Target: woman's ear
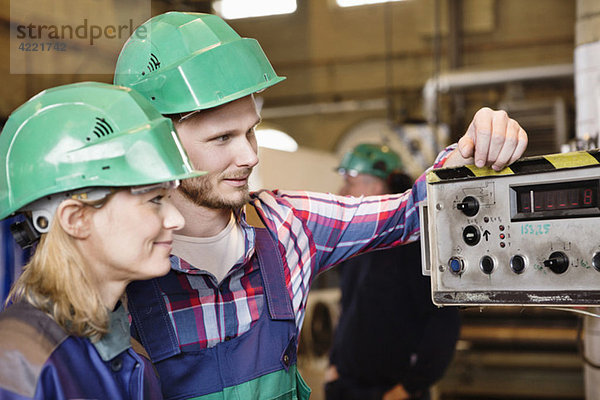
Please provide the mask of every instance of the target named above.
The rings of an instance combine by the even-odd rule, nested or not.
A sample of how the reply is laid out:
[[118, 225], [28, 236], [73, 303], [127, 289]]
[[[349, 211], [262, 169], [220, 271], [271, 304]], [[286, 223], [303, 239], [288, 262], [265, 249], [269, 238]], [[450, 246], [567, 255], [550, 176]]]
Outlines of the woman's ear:
[[60, 203], [56, 212], [55, 216], [65, 232], [74, 237], [80, 239], [85, 239], [90, 233], [90, 223], [91, 219], [89, 213], [90, 206], [88, 207], [78, 200], [72, 199], [68, 199]]

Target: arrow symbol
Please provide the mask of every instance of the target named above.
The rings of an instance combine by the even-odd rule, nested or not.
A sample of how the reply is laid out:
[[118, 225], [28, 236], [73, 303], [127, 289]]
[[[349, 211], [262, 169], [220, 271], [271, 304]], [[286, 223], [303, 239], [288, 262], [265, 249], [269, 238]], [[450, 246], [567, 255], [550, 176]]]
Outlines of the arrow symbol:
[[486, 241], [489, 241], [489, 236], [491, 233], [486, 229], [483, 234], [483, 237], [484, 235]]

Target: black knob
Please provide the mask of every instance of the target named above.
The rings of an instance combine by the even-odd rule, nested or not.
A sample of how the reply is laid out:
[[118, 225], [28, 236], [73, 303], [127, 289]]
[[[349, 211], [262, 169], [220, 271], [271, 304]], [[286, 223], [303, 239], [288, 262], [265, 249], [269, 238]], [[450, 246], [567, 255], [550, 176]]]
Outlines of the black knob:
[[481, 258], [480, 263], [480, 267], [483, 272], [488, 275], [492, 273], [494, 268], [494, 261], [491, 256], [486, 255]]
[[463, 229], [463, 241], [470, 246], [475, 246], [480, 240], [481, 236], [479, 230], [476, 226], [472, 225], [470, 225]]
[[592, 260], [592, 264], [594, 268], [598, 271], [600, 271], [600, 252], [596, 252], [593, 256]]
[[553, 272], [557, 274], [561, 274], [566, 271], [569, 265], [569, 259], [564, 253], [560, 252], [553, 252], [548, 259], [544, 261], [544, 265], [550, 269]]
[[524, 271], [526, 264], [525, 259], [520, 255], [516, 255], [511, 258], [510, 263], [510, 267], [515, 273], [520, 274]]
[[461, 202], [456, 205], [457, 209], [461, 211], [466, 215], [471, 217], [477, 214], [477, 213], [479, 209], [479, 203], [477, 199], [475, 197], [471, 196], [467, 196]]

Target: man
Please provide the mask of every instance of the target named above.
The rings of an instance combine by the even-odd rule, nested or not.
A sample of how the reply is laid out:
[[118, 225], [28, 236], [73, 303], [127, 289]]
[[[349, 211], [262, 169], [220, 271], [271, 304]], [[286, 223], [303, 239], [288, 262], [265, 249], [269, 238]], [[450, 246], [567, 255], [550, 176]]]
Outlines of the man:
[[[418, 241], [390, 249], [363, 254], [343, 262], [336, 268], [340, 274], [341, 299], [342, 312], [336, 330], [330, 357], [331, 365], [326, 374], [326, 400], [400, 400], [407, 399], [430, 400], [429, 387], [440, 378], [451, 360], [459, 333], [459, 317], [457, 308], [438, 308], [431, 302], [430, 279], [422, 275], [420, 245]], [[345, 155], [340, 164], [339, 171], [344, 177], [345, 183], [339, 194], [358, 197], [400, 193], [411, 188], [412, 180], [402, 172], [401, 158], [386, 145], [360, 144]], [[365, 338], [375, 336], [377, 340], [371, 340], [368, 346], [363, 345]]]
[[[116, 69], [115, 83], [132, 87], [151, 100], [162, 113], [170, 116], [195, 167], [209, 172], [205, 177], [183, 185], [173, 199], [186, 220], [186, 226], [174, 240], [171, 274], [163, 278], [131, 285], [128, 291], [128, 304], [133, 320], [133, 334], [142, 341], [159, 373], [165, 398], [242, 399], [308, 398], [310, 392], [296, 370], [297, 337], [303, 322], [306, 301], [311, 282], [316, 274], [359, 252], [398, 245], [418, 237], [418, 216], [414, 205], [425, 197], [425, 185], [422, 178], [409, 193], [374, 201], [300, 192], [262, 191], [248, 194], [248, 177], [258, 161], [254, 130], [260, 119], [252, 94], [281, 82], [255, 39], [240, 38], [222, 19], [212, 15], [173, 12], [154, 17], [137, 29], [121, 51]], [[505, 113], [484, 109], [479, 111], [456, 151], [449, 149], [438, 158], [437, 166], [466, 163], [474, 154], [477, 166], [492, 165], [496, 170], [517, 159], [526, 148], [527, 134]], [[266, 229], [250, 226], [246, 221], [246, 212], [257, 212]]]

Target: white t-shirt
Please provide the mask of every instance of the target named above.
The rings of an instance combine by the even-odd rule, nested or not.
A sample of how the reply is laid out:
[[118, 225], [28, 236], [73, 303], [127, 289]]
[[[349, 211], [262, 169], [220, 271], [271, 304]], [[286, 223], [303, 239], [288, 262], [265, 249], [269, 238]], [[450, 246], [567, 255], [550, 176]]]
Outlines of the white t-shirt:
[[192, 266], [198, 269], [204, 270], [214, 275], [219, 283], [226, 276], [229, 271], [244, 254], [245, 250], [245, 242], [243, 232], [236, 220], [233, 214], [227, 226], [217, 235], [210, 237], [193, 237], [181, 235], [173, 235], [173, 254], [189, 263]]

